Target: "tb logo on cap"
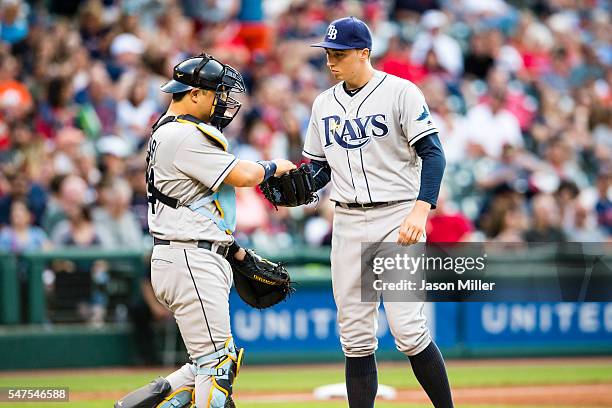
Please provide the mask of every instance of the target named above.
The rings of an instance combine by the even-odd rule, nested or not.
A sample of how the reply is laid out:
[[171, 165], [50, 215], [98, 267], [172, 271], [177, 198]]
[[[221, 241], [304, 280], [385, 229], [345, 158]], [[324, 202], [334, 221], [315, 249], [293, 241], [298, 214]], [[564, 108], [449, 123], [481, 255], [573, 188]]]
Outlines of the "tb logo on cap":
[[327, 34], [328, 39], [333, 40], [335, 40], [338, 32], [334, 25], [330, 25], [328, 29]]

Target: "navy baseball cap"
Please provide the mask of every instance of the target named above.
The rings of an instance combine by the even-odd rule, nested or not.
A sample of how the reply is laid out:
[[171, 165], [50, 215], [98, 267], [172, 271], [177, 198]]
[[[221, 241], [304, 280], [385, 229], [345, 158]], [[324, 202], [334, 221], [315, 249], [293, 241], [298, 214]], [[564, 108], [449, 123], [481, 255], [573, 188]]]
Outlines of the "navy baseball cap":
[[365, 48], [372, 49], [372, 37], [368, 26], [362, 21], [356, 17], [350, 16], [333, 21], [328, 27], [326, 32], [324, 41], [310, 45], [313, 47], [317, 47], [335, 49], [363, 49]]

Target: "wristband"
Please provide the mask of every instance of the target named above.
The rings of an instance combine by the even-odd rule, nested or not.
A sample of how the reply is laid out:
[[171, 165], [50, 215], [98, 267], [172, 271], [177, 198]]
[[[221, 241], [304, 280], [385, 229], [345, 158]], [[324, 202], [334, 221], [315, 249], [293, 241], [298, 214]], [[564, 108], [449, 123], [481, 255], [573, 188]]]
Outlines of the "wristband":
[[263, 181], [265, 181], [276, 174], [277, 166], [273, 161], [259, 161], [256, 163], [258, 163], [263, 167], [265, 172]]

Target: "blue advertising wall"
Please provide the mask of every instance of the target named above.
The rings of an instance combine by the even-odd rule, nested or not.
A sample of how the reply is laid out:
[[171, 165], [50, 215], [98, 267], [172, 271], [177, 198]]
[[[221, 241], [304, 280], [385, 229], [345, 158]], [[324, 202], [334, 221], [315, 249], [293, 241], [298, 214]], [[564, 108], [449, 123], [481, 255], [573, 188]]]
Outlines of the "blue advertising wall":
[[612, 303], [544, 302], [502, 302], [498, 303], [465, 303], [458, 305], [461, 309], [463, 326], [462, 338], [468, 351], [475, 350], [482, 352], [519, 348], [524, 350], [557, 352], [564, 351], [585, 354], [608, 352], [612, 349]]
[[[474, 356], [491, 355], [504, 356], [564, 353], [587, 354], [612, 352], [612, 303], [527, 303], [498, 302], [494, 303], [442, 303], [428, 304], [425, 311], [428, 317], [430, 328], [440, 348], [449, 356]], [[292, 360], [299, 359], [306, 361], [313, 359], [342, 359], [336, 321], [336, 309], [330, 287], [300, 289], [289, 300], [263, 312], [246, 306], [233, 291], [230, 300], [233, 333], [241, 347], [245, 347], [249, 355], [259, 358], [274, 356], [290, 355]], [[379, 341], [379, 354], [384, 358], [403, 358], [395, 349], [394, 342], [381, 306], [378, 331]]]
[[[304, 361], [314, 358], [321, 359], [343, 359], [336, 320], [336, 309], [331, 289], [324, 289], [310, 289], [297, 291], [288, 301], [266, 310], [256, 310], [248, 306], [232, 291], [230, 301], [232, 332], [240, 347], [245, 347], [249, 355], [255, 355], [259, 358], [282, 355], [290, 355], [293, 363], [302, 356]], [[383, 310], [380, 311], [378, 333], [380, 350], [394, 350], [394, 343]]]

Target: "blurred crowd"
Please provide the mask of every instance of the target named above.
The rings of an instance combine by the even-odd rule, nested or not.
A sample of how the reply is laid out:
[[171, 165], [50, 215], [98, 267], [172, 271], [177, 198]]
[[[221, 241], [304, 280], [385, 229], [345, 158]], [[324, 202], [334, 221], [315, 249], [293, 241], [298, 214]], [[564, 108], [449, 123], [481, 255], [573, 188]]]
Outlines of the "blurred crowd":
[[[321, 50], [307, 46], [322, 37], [329, 21], [351, 14], [366, 20], [373, 32], [373, 66], [412, 81], [423, 90], [440, 133], [448, 163], [438, 208], [431, 214], [427, 232], [430, 241], [603, 241], [612, 238], [612, 51], [609, 1], [601, 0], [383, 0], [361, 1], [333, 0], [34, 0], [1, 0], [0, 13], [0, 249], [19, 251], [64, 246], [144, 249], [150, 244], [146, 223], [145, 147], [151, 126], [170, 102], [158, 87], [171, 77], [172, 67], [181, 60], [204, 51], [237, 68], [245, 77], [248, 93], [238, 97], [244, 103], [240, 114], [225, 131], [234, 153], [247, 160], [286, 158], [301, 163], [301, 150], [313, 99], [332, 84]], [[238, 189], [238, 239], [247, 246], [283, 248], [298, 244], [329, 245], [333, 209], [324, 190], [317, 204], [304, 208], [274, 210], [256, 189]]]

